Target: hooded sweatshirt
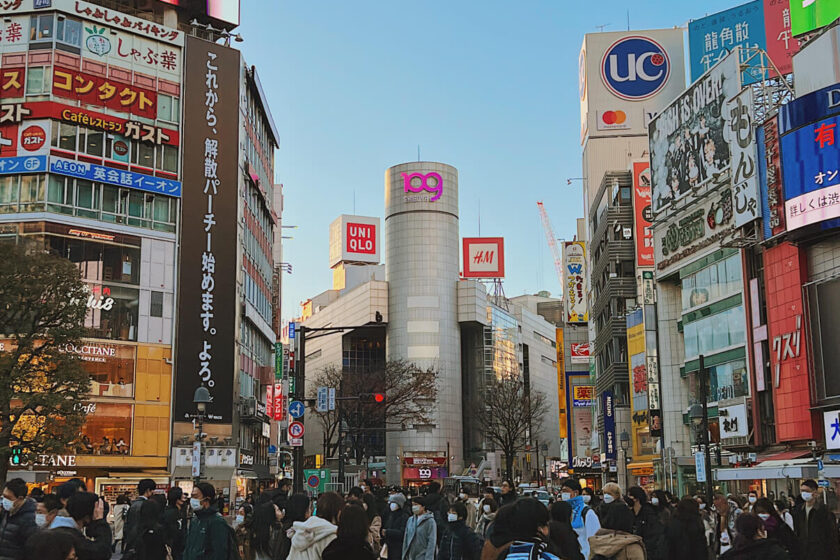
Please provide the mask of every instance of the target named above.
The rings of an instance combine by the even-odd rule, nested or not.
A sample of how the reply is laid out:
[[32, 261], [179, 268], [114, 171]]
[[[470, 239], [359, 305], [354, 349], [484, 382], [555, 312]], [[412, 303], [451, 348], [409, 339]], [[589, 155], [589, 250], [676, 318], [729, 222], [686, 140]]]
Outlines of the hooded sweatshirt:
[[321, 560], [324, 550], [336, 537], [337, 527], [328, 521], [313, 515], [304, 522], [295, 522], [292, 527], [291, 547], [287, 560]]
[[603, 557], [604, 558], [619, 560], [646, 560], [646, 555], [642, 537], [628, 533], [604, 529], [600, 529], [594, 536], [589, 537], [589, 544], [592, 559]]

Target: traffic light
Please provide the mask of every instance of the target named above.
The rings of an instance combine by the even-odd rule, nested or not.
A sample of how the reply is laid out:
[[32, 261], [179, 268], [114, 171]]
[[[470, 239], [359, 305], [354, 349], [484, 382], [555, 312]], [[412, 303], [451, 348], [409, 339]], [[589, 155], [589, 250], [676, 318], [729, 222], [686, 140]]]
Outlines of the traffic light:
[[21, 465], [23, 461], [22, 456], [22, 449], [19, 447], [12, 448], [11, 463], [13, 465]]
[[361, 403], [378, 404], [384, 404], [386, 401], [386, 397], [385, 393], [366, 393], [359, 396]]

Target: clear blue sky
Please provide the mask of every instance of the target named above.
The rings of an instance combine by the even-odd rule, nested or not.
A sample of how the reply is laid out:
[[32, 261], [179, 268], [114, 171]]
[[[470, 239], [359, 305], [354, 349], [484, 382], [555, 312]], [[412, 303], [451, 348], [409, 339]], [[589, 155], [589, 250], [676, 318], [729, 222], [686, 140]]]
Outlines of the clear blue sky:
[[[284, 245], [284, 259], [294, 266], [294, 274], [284, 276], [283, 318], [298, 316], [300, 302], [332, 286], [328, 262], [328, 225], [338, 214], [355, 212], [364, 215], [383, 216], [383, 172], [393, 164], [416, 160], [419, 143], [423, 160], [447, 162], [459, 169], [461, 236], [477, 235], [480, 199], [482, 234], [506, 237], [507, 296], [547, 290], [557, 295], [560, 289], [535, 203], [543, 199], [558, 237], [571, 238], [583, 209], [580, 181], [567, 186], [566, 179], [581, 176], [577, 63], [583, 35], [604, 24], [607, 31], [627, 29], [626, 1], [447, 0], [333, 1], [246, 0], [242, 2], [242, 48], [248, 63], [257, 66], [281, 137], [275, 165], [277, 181], [285, 185], [284, 223], [298, 225]], [[641, 0], [631, 3], [630, 24], [633, 29], [671, 27], [743, 3], [730, 0], [687, 1]]]

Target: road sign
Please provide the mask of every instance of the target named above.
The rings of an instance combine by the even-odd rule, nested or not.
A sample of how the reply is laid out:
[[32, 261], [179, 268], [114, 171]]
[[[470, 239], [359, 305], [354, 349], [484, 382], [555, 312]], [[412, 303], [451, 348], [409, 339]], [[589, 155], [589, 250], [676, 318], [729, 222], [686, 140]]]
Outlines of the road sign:
[[332, 411], [336, 410], [336, 388], [328, 388], [328, 410]]
[[298, 447], [303, 446], [303, 439], [301, 438], [290, 438], [289, 443], [292, 447]]
[[296, 323], [294, 322], [290, 322], [289, 325], [289, 339], [293, 341], [296, 337]]
[[696, 479], [697, 482], [707, 482], [707, 475], [705, 465], [705, 455], [703, 451], [699, 451], [694, 454], [695, 459]]
[[826, 488], [830, 486], [830, 481], [826, 479], [822, 479], [818, 480], [818, 485], [821, 487]]
[[288, 431], [290, 438], [300, 439], [304, 434], [304, 425], [300, 422], [293, 422], [289, 424]]
[[318, 387], [317, 392], [317, 396], [316, 411], [322, 413], [327, 412], [328, 408], [328, 387]]
[[296, 419], [303, 417], [305, 410], [305, 406], [303, 402], [295, 400], [291, 402], [289, 406], [289, 415]]
[[307, 485], [312, 488], [317, 488], [320, 484], [320, 478], [316, 475], [313, 474], [307, 478]]
[[824, 464], [822, 460], [817, 460], [817, 470], [819, 471], [823, 471], [824, 469]]

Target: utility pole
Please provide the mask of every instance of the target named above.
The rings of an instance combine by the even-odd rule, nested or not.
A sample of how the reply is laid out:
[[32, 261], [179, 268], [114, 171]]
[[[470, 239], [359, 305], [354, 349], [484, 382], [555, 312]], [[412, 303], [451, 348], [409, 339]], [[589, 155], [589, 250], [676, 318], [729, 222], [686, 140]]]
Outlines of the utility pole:
[[707, 504], [713, 503], [713, 475], [711, 463], [710, 446], [709, 421], [707, 400], [708, 400], [706, 381], [707, 379], [707, 373], [704, 362], [704, 355], [699, 355], [699, 370], [698, 374], [700, 386], [700, 395], [702, 407], [702, 426], [704, 449], [704, 456], [706, 475], [706, 500]]
[[[305, 343], [307, 327], [300, 325], [297, 332], [299, 358], [297, 361], [297, 370], [295, 374], [295, 390], [294, 399], [304, 402], [305, 398]], [[298, 493], [303, 492], [304, 488], [303, 474], [304, 448], [302, 445], [294, 448], [293, 453], [294, 460], [293, 469], [293, 486], [294, 492]], [[298, 421], [303, 422], [305, 415], [298, 419]]]

